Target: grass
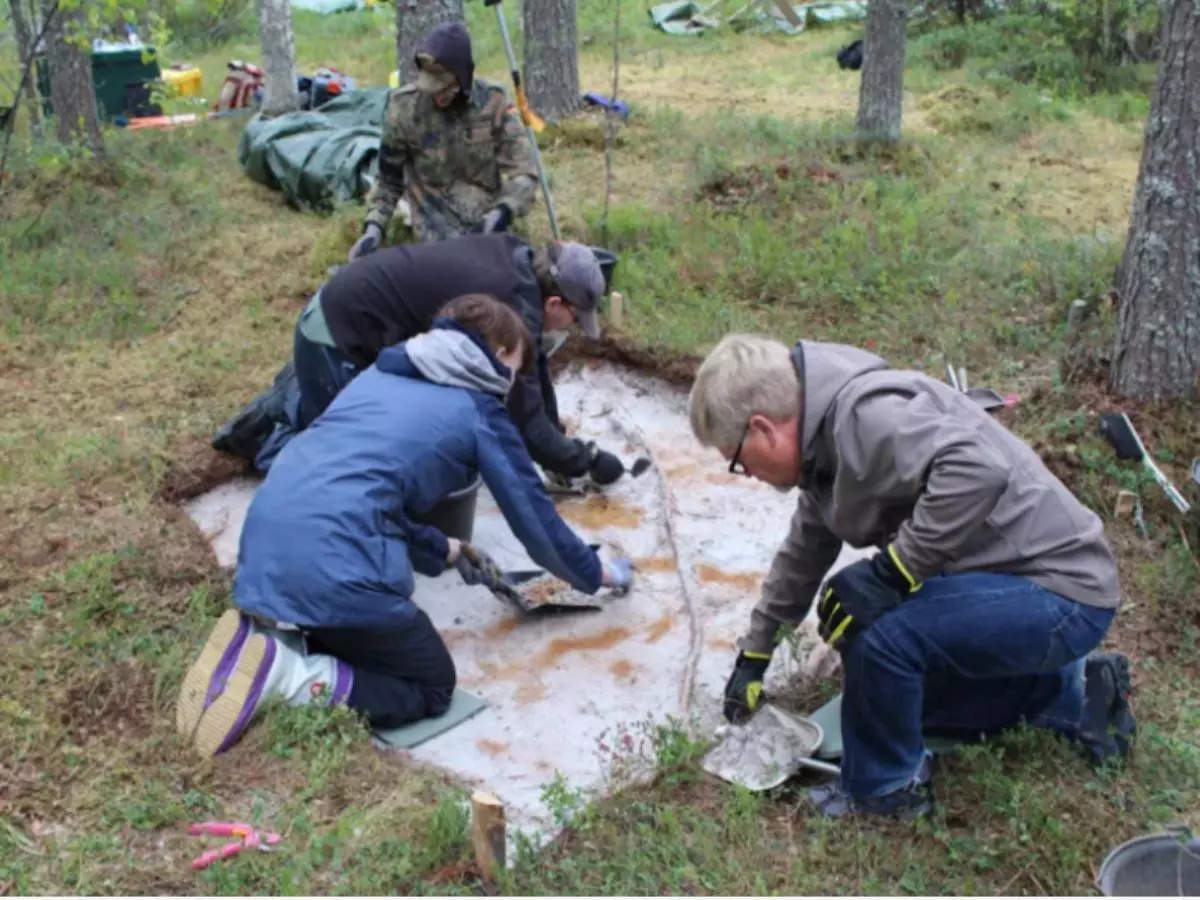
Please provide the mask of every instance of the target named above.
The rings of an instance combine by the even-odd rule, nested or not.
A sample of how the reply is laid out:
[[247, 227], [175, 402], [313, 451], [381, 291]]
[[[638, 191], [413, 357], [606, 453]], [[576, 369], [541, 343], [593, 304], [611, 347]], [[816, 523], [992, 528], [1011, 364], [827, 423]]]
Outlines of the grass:
[[[795, 39], [719, 34], [688, 40], [653, 33], [640, 4], [622, 0], [622, 95], [635, 109], [615, 147], [613, 206], [604, 223], [601, 126], [588, 116], [541, 136], [564, 230], [620, 252], [616, 286], [625, 293], [628, 336], [662, 354], [703, 351], [730, 328], [869, 345], [895, 363], [941, 374], [945, 357], [970, 368], [972, 382], [1023, 395], [1008, 421], [1108, 523], [1128, 600], [1109, 641], [1135, 657], [1142, 741], [1129, 770], [1092, 773], [1055, 739], [1025, 731], [948, 756], [938, 777], [939, 813], [925, 824], [819, 823], [803, 810], [800, 784], [759, 796], [712, 782], [696, 764], [702, 745], [681, 722], [647, 727], [644, 756], [614, 757], [614, 794], [596, 801], [558, 778], [543, 794], [566, 830], [548, 847], [527, 840], [497, 887], [516, 894], [770, 893], [1089, 893], [1096, 864], [1112, 844], [1169, 821], [1197, 822], [1195, 798], [1200, 787], [1197, 565], [1166, 500], [1135, 466], [1117, 462], [1096, 433], [1097, 414], [1114, 405], [1090, 376], [1109, 344], [1103, 301], [1124, 242], [1146, 98], [1134, 91], [1083, 98], [1052, 95], [1001, 73], [979, 37], [960, 65], [945, 65], [931, 36], [915, 39], [906, 85], [905, 144], [894, 153], [862, 155], [847, 141], [858, 77], [835, 68], [832, 53], [855, 32], [817, 30]], [[346, 711], [277, 708], [225, 758], [201, 762], [173, 735], [172, 704], [185, 668], [231, 591], [201, 536], [163, 491], [198, 461], [210, 432], [275, 372], [302, 304], [352, 242], [362, 210], [354, 205], [323, 216], [297, 212], [240, 173], [234, 154], [240, 122], [215, 122], [167, 133], [106, 133], [114, 165], [104, 169], [19, 135], [0, 226], [0, 668], [8, 684], [0, 708], [0, 893], [478, 893], [461, 785], [400, 757], [379, 755]], [[393, 65], [391, 14], [296, 15], [300, 68], [333, 63], [366, 83], [383, 83]], [[285, 834], [284, 848], [193, 873], [187, 864], [205, 842], [185, 835], [186, 823], [210, 817], [264, 820]], [[1200, 439], [1194, 409], [1133, 410], [1140, 431], [1178, 485]], [[608, 4], [582, 3], [580, 27], [584, 89], [611, 91]], [[1074, 381], [1059, 375], [1066, 305], [1077, 296], [1096, 300], [1102, 310]], [[201, 64], [211, 100], [227, 59], [259, 56], [249, 34], [215, 48], [164, 47], [165, 58]], [[503, 81], [504, 64], [488, 9], [467, 5], [482, 72]], [[1110, 514], [1117, 489], [1138, 488], [1145, 504], [1146, 532]], [[545, 215], [536, 210], [525, 226], [535, 240], [547, 237]], [[653, 781], [633, 787], [621, 776], [650, 767]], [[834, 682], [802, 688], [825, 698]]]

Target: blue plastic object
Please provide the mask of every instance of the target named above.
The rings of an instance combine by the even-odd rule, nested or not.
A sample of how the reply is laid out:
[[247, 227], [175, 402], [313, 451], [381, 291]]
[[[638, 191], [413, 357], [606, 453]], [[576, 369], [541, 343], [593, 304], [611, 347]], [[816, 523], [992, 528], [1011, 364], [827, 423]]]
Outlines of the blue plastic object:
[[587, 92], [582, 95], [585, 102], [592, 105], [596, 105], [611, 110], [619, 115], [622, 120], [627, 119], [630, 114], [630, 108], [624, 101], [611, 99], [607, 96], [594, 92]]

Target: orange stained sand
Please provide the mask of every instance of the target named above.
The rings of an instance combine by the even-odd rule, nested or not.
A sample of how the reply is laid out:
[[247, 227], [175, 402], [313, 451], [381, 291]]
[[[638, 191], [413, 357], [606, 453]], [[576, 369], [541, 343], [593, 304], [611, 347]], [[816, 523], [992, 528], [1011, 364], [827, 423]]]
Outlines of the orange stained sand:
[[694, 462], [687, 462], [663, 468], [663, 472], [666, 477], [670, 479], [676, 479], [696, 474], [700, 471], [698, 464]]
[[645, 641], [647, 643], [655, 643], [664, 635], [669, 631], [674, 622], [674, 616], [667, 614], [654, 623], [649, 627]]
[[634, 560], [636, 570], [641, 573], [671, 571], [676, 568], [676, 560], [672, 557], [639, 557]]
[[718, 485], [727, 485], [737, 483], [742, 483], [740, 480], [743, 476], [719, 472], [711, 472], [704, 477], [708, 483]]
[[610, 666], [611, 673], [618, 679], [628, 680], [632, 677], [634, 670], [633, 664], [628, 660], [623, 659], [615, 662]]
[[761, 579], [760, 574], [747, 572], [735, 573], [727, 572], [705, 564], [701, 564], [695, 567], [699, 579], [704, 582], [718, 582], [732, 585], [747, 590], [754, 590], [759, 586]]
[[547, 696], [548, 692], [544, 684], [539, 680], [526, 680], [518, 688], [515, 694], [515, 698], [517, 702], [523, 704], [535, 702], [542, 699]]
[[543, 665], [550, 665], [555, 663], [564, 655], [571, 652], [609, 648], [628, 638], [632, 633], [624, 627], [614, 627], [595, 634], [565, 638], [557, 638], [551, 641], [548, 646], [538, 657], [538, 662]]
[[644, 509], [620, 503], [602, 494], [593, 494], [581, 500], [575, 499], [560, 503], [558, 509], [562, 517], [585, 528], [596, 529], [611, 527], [630, 529], [638, 527], [644, 516]]
[[497, 757], [510, 748], [508, 743], [492, 740], [484, 738], [476, 739], [475, 745], [482, 751], [492, 757]]
[[490, 680], [506, 680], [520, 676], [526, 671], [525, 667], [515, 664], [510, 664], [503, 666], [481, 660], [477, 660], [477, 665], [484, 676]]
[[730, 650], [735, 649], [736, 645], [732, 640], [721, 638], [712, 638], [705, 643], [707, 647], [714, 650]]
[[520, 618], [516, 616], [511, 616], [503, 619], [488, 626], [484, 632], [485, 636], [489, 638], [503, 637], [511, 633], [517, 628], [520, 623]]

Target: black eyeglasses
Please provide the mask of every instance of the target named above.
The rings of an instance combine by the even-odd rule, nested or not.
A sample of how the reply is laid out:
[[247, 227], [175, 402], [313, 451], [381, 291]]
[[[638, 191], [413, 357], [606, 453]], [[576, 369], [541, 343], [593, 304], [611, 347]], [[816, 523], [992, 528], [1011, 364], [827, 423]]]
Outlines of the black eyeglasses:
[[729, 473], [740, 475], [748, 475], [749, 473], [745, 465], [741, 462], [740, 457], [745, 440], [747, 436], [750, 423], [748, 419], [747, 422], [730, 463], [728, 469]]

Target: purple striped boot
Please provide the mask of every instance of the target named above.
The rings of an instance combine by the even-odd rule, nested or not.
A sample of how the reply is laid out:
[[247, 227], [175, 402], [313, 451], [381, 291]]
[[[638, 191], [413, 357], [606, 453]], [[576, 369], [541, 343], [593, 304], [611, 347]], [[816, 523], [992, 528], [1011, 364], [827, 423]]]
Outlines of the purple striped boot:
[[226, 751], [236, 743], [262, 704], [270, 697], [282, 697], [289, 705], [300, 705], [319, 699], [331, 704], [346, 703], [353, 687], [353, 667], [330, 655], [306, 653], [298, 636], [252, 625], [249, 634], [227, 678], [223, 689], [202, 712], [195, 730], [194, 742], [201, 755], [210, 756]]
[[228, 609], [219, 618], [199, 656], [186, 675], [180, 689], [176, 710], [176, 726], [180, 735], [191, 740], [203, 712], [223, 690], [240, 652], [250, 632], [250, 621], [235, 609]]

